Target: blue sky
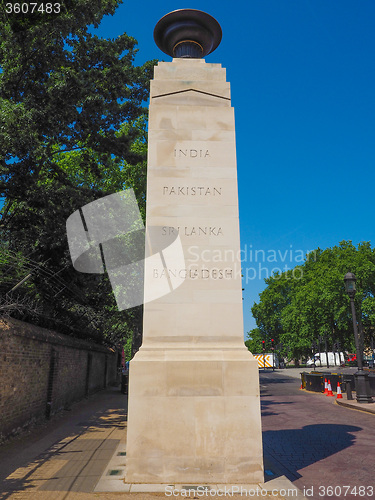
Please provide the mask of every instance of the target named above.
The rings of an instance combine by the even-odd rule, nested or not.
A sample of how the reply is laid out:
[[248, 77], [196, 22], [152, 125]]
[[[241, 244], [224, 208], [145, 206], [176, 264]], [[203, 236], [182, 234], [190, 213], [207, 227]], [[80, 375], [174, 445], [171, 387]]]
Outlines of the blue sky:
[[[375, 240], [374, 216], [375, 118], [375, 43], [374, 36], [375, 2], [369, 0], [253, 0], [232, 2], [216, 1], [185, 2], [169, 1], [157, 2], [146, 0], [142, 2], [124, 2], [113, 17], [106, 18], [97, 32], [103, 37], [114, 37], [125, 32], [137, 39], [139, 45], [138, 64], [153, 58], [171, 60], [158, 49], [153, 40], [153, 30], [157, 21], [168, 12], [181, 8], [193, 8], [205, 11], [215, 17], [222, 26], [223, 38], [219, 48], [206, 58], [207, 62], [220, 63], [226, 68], [232, 91], [232, 104], [235, 108], [241, 233], [241, 247], [247, 250], [248, 261], [243, 263], [244, 270], [249, 269], [244, 294], [244, 313], [245, 333], [256, 326], [250, 310], [265, 285], [263, 279], [272, 268], [297, 265], [302, 251], [330, 247], [345, 239], [356, 243]], [[278, 262], [266, 262], [271, 249], [279, 255]]]

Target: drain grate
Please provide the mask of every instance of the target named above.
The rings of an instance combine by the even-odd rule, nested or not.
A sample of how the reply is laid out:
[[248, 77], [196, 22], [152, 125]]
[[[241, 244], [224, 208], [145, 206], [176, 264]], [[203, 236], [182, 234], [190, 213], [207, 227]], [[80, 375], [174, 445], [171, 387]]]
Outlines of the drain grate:
[[201, 485], [182, 485], [181, 489], [188, 490], [204, 491], [208, 491], [211, 490], [211, 487], [206, 485], [205, 486]]
[[123, 473], [123, 470], [119, 469], [113, 469], [115, 470], [110, 470], [108, 473], [108, 475], [113, 476], [119, 475]]
[[270, 476], [274, 476], [276, 475], [272, 470], [268, 469], [267, 469], [263, 472], [265, 472], [265, 475]]

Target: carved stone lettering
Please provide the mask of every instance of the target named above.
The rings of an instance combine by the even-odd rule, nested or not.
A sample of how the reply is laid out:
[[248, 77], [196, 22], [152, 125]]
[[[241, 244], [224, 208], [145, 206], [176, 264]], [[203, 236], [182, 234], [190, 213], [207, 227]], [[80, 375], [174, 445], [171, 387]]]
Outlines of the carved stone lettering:
[[204, 158], [211, 157], [211, 156], [208, 149], [192, 149], [186, 148], [182, 149], [178, 148], [174, 148], [174, 157], [177, 158]]
[[222, 188], [220, 187], [192, 186], [163, 186], [163, 195], [192, 196], [221, 196], [222, 192]]
[[193, 280], [198, 279], [214, 279], [212, 280], [233, 279], [233, 269], [229, 268], [214, 268], [210, 269], [206, 268], [198, 269], [175, 269], [167, 268], [162, 269], [154, 268], [153, 271], [153, 277], [155, 279], [168, 277], [169, 278], [175, 277], [183, 279], [189, 279]]
[[214, 236], [218, 236], [223, 235], [223, 231], [221, 227], [203, 226], [179, 226], [175, 227], [167, 226], [162, 226], [162, 236], [168, 236], [172, 235], [179, 234], [186, 236], [207, 236], [205, 235]]

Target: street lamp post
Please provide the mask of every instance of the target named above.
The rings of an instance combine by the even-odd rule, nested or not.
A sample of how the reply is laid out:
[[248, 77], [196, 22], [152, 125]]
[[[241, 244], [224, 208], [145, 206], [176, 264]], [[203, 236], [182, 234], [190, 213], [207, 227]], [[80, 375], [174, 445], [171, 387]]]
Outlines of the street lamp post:
[[316, 370], [316, 360], [315, 356], [317, 347], [317, 344], [314, 340], [311, 345], [313, 361], [314, 370]]
[[356, 283], [357, 279], [353, 273], [349, 272], [344, 276], [344, 281], [347, 293], [350, 298], [354, 332], [358, 370], [354, 375], [356, 384], [356, 398], [358, 403], [373, 403], [370, 390], [368, 375], [363, 369], [363, 361], [360, 346], [360, 340], [358, 334], [358, 332], [354, 299], [356, 292]]
[[262, 340], [263, 356], [263, 368], [265, 372], [265, 340]]
[[334, 341], [332, 347], [333, 354], [334, 358], [334, 363], [336, 367], [337, 365], [336, 355], [338, 351], [337, 345], [337, 341]]
[[329, 357], [328, 353], [327, 338], [327, 334], [324, 335], [325, 348], [326, 356], [327, 368], [329, 368]]
[[284, 363], [284, 358], [282, 356], [282, 350], [284, 346], [282, 343], [278, 343], [276, 346], [276, 350], [278, 351], [279, 364], [279, 368], [285, 368]]
[[321, 346], [322, 338], [320, 335], [318, 338], [318, 345], [319, 357], [320, 367], [322, 366], [321, 359]]

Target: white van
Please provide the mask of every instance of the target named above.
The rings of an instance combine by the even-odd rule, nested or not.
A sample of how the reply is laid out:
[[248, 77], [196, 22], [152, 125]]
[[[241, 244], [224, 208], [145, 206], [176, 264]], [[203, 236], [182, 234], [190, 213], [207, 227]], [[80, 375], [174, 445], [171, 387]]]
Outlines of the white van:
[[315, 353], [314, 357], [309, 359], [306, 364], [308, 367], [314, 366], [314, 360], [316, 367], [327, 366], [327, 354], [328, 354], [328, 362], [330, 367], [336, 366], [340, 366], [345, 363], [345, 357], [343, 352], [329, 352], [326, 354], [326, 352]]

